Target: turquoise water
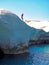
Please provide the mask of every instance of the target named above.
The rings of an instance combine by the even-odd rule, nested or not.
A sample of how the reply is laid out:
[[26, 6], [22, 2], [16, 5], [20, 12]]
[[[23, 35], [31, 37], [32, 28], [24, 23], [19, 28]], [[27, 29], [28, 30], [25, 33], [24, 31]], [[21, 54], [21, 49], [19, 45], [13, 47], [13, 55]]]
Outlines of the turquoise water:
[[49, 44], [45, 44], [47, 45], [39, 45], [31, 46], [28, 50], [30, 51], [28, 53], [24, 54], [11, 56], [10, 54], [10, 56], [6, 56], [2, 59], [0, 59], [0, 65], [49, 65]]
[[46, 44], [42, 45], [36, 45], [32, 46], [29, 48], [29, 52], [32, 53], [33, 50], [33, 53], [39, 52], [40, 54], [40, 52], [43, 53], [41, 52], [45, 53], [49, 53], [49, 44]]

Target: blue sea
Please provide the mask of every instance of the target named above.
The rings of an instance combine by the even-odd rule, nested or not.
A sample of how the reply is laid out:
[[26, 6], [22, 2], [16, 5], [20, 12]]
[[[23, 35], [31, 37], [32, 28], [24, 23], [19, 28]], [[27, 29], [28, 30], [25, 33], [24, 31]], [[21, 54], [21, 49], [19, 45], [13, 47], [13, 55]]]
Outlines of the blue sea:
[[28, 53], [16, 55], [12, 56], [13, 55], [2, 57], [4, 58], [0, 59], [0, 65], [49, 65], [49, 44], [44, 44], [46, 45], [36, 45], [29, 47], [28, 51], [29, 49], [29, 52]]

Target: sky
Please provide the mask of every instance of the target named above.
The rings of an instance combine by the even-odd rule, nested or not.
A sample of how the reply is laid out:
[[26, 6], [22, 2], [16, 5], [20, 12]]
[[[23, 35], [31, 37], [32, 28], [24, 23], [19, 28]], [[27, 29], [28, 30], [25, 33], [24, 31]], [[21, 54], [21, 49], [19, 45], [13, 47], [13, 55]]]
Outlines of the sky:
[[21, 14], [24, 13], [24, 19], [27, 20], [49, 20], [49, 0], [0, 0], [0, 9], [6, 9], [16, 14], [20, 17], [21, 17]]

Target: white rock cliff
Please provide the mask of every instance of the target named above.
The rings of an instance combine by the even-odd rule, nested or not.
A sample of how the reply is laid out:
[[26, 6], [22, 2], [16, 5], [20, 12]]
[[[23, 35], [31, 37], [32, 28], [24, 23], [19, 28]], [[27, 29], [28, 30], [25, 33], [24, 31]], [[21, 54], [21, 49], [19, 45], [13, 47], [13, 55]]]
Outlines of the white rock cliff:
[[[29, 40], [35, 40], [39, 39], [40, 36], [44, 36], [42, 35], [45, 34], [45, 31], [44, 31], [40, 29], [36, 29], [32, 27], [31, 27], [21, 20], [17, 15], [10, 12], [6, 10], [0, 10], [0, 48], [1, 46], [5, 54], [13, 54], [22, 53], [26, 51], [27, 52], [26, 48], [27, 50]], [[24, 50], [24, 48], [25, 48], [25, 49]]]

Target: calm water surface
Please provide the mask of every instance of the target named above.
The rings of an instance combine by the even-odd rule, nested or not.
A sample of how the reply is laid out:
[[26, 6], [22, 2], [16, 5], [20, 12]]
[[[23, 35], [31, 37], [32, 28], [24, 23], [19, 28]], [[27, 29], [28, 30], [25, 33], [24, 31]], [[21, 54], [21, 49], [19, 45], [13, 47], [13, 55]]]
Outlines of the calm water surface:
[[38, 46], [34, 45], [36, 46], [31, 46], [29, 49], [29, 53], [19, 55], [9, 56], [8, 57], [6, 56], [2, 59], [0, 59], [0, 65], [49, 65], [49, 45], [48, 44], [46, 45], [36, 45]]

